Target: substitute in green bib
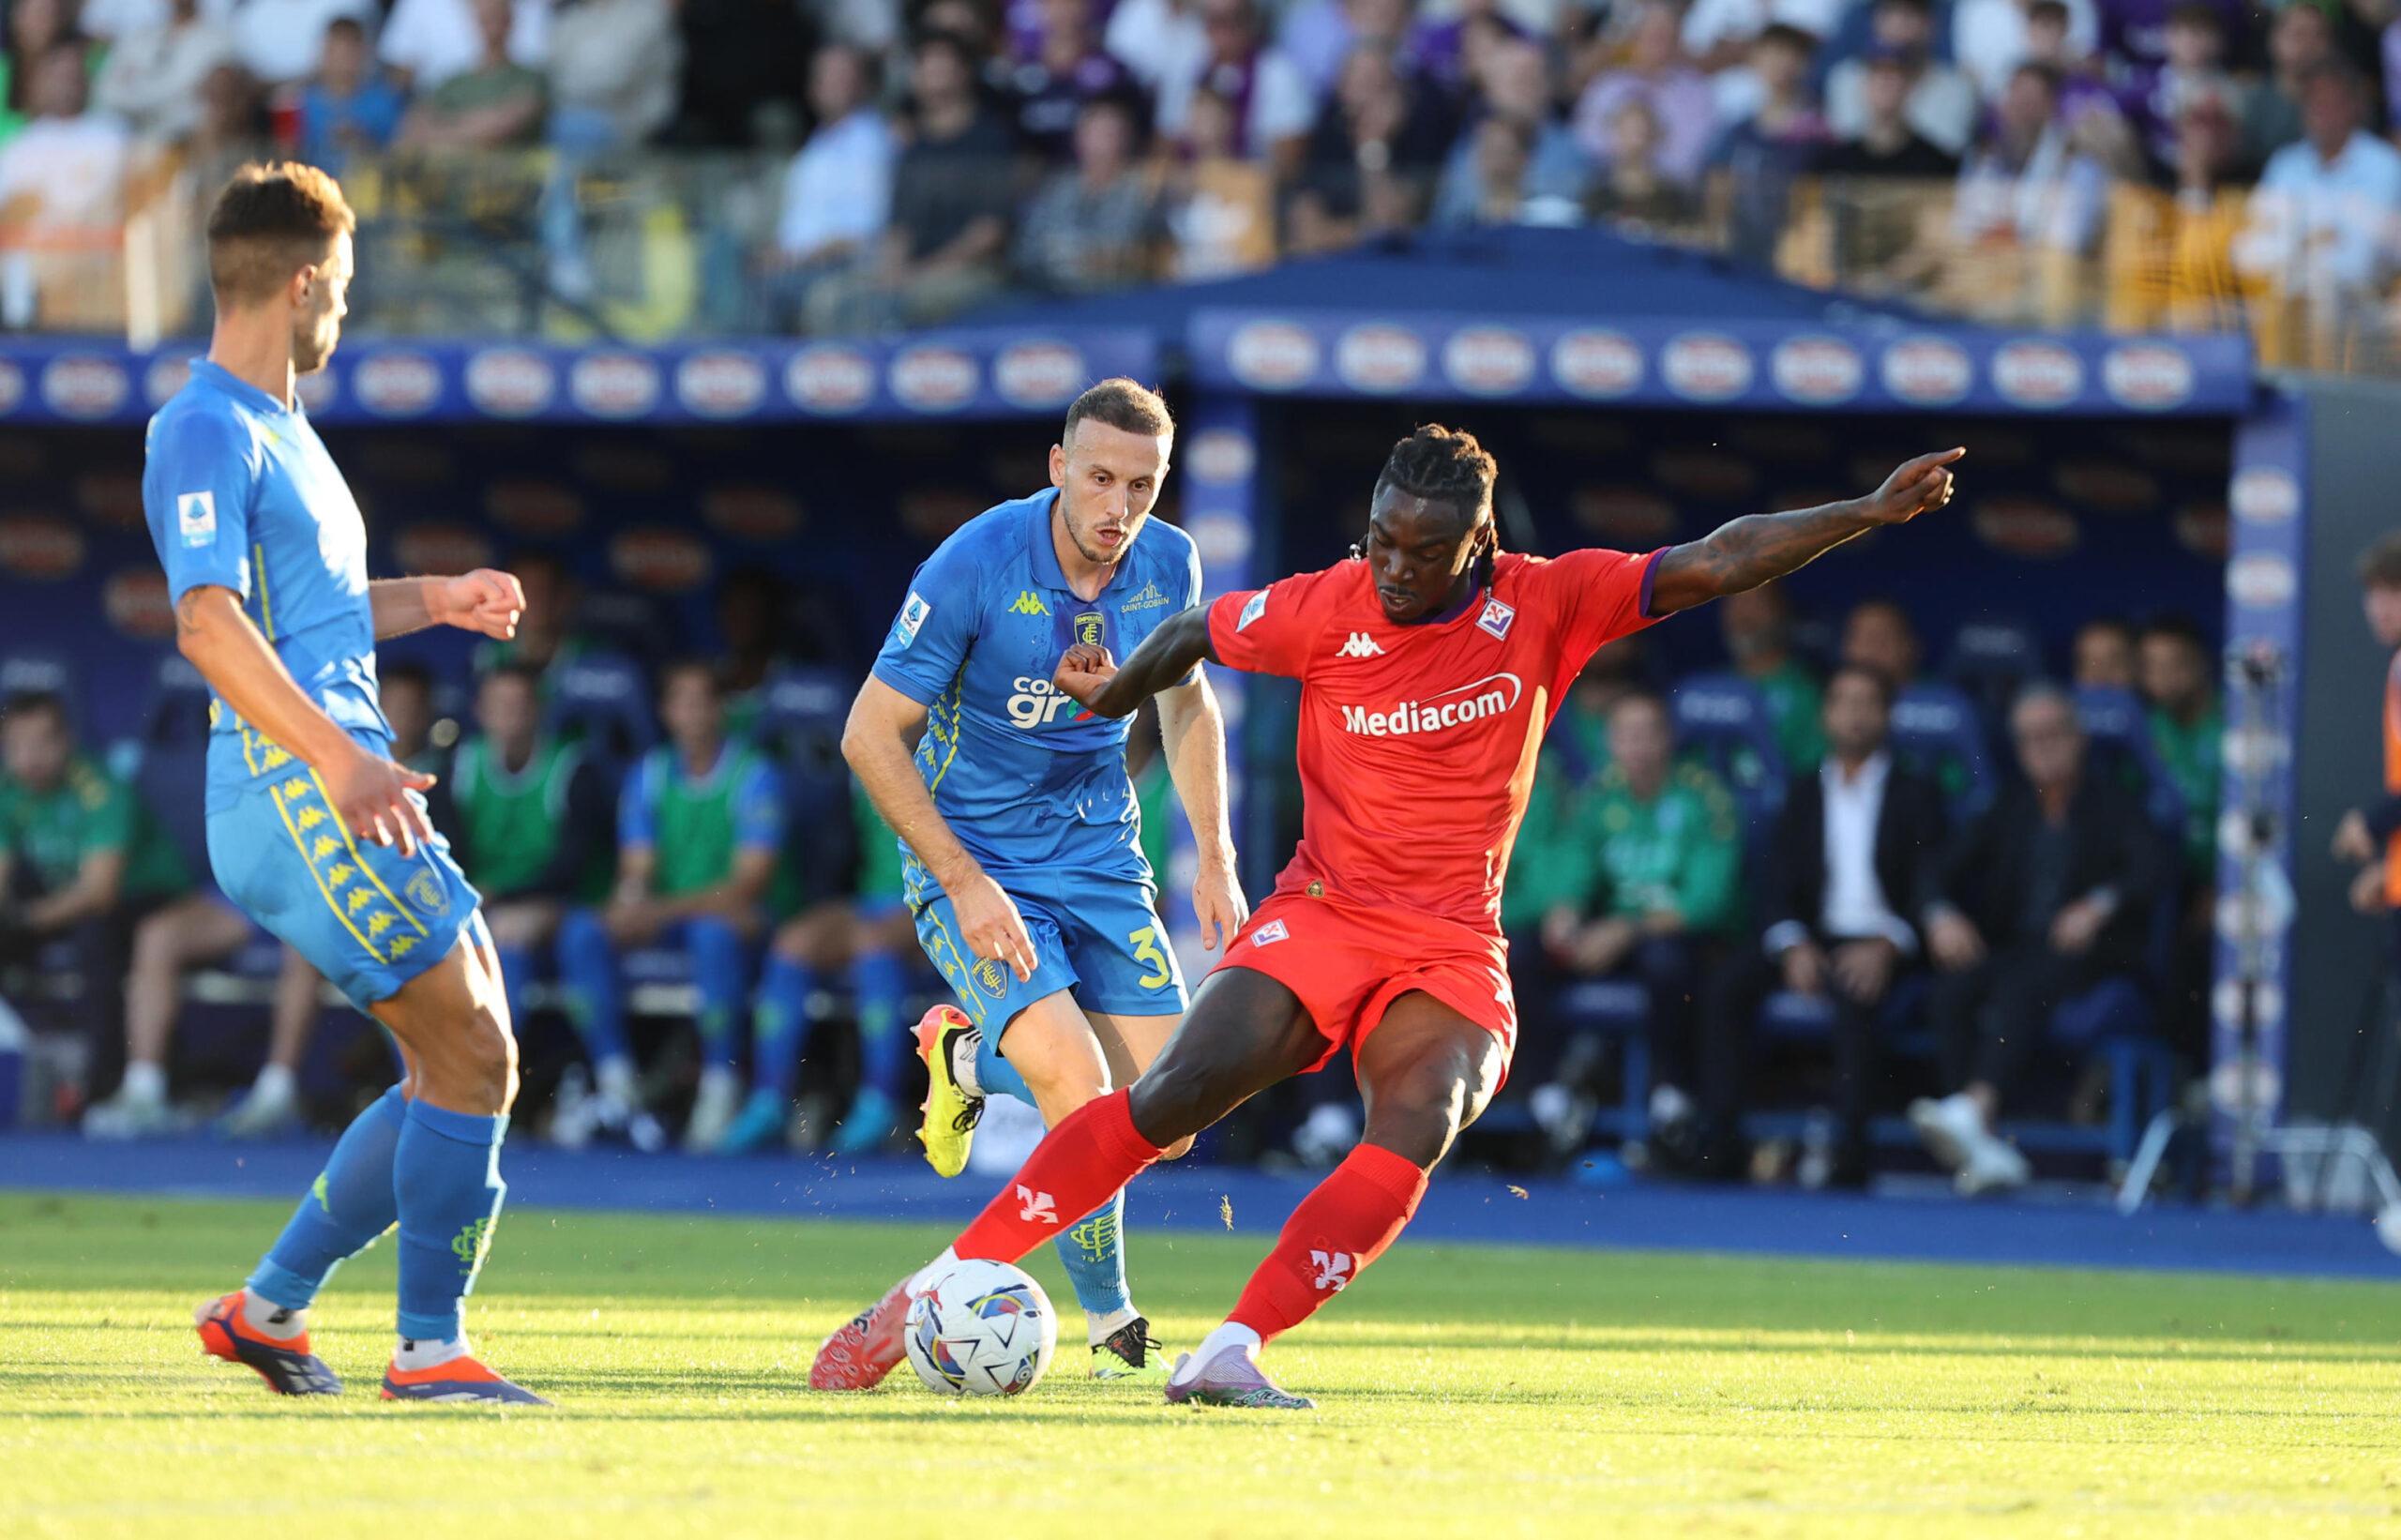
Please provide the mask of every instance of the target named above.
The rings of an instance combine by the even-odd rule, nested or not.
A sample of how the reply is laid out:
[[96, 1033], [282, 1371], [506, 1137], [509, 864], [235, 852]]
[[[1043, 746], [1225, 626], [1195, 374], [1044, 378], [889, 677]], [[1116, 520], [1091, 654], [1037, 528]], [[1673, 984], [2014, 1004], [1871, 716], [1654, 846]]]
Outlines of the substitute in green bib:
[[1779, 585], [1772, 584], [1728, 596], [1720, 604], [1721, 633], [1735, 670], [1759, 691], [1767, 704], [1774, 733], [1788, 774], [1813, 769], [1826, 751], [1820, 721], [1821, 688], [1815, 675], [1793, 655], [1791, 638], [1792, 618], [1789, 604]]
[[783, 791], [776, 767], [763, 751], [725, 732], [725, 704], [719, 680], [707, 662], [687, 660], [671, 665], [661, 675], [660, 717], [670, 740], [640, 760], [619, 796], [617, 878], [604, 908], [575, 910], [561, 924], [557, 951], [570, 1013], [596, 1064], [628, 1055], [619, 956], [635, 947], [660, 945], [687, 950], [700, 995], [699, 1027], [706, 1064], [685, 1139], [687, 1149], [715, 1150], [724, 1142], [742, 1102], [737, 1023], [749, 994], [753, 945], [767, 923], [767, 897], [784, 834]]

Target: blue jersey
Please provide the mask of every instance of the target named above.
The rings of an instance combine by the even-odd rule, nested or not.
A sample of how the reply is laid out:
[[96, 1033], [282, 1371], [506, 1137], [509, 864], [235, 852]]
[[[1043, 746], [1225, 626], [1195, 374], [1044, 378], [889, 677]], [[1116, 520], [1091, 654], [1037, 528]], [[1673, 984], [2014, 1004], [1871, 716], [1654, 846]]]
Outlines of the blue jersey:
[[[299, 686], [334, 721], [383, 752], [391, 734], [379, 706], [363, 518], [346, 484], [297, 402], [289, 407], [207, 360], [199, 360], [186, 385], [150, 419], [143, 496], [147, 522], [174, 602], [194, 587], [215, 585], [233, 591]], [[289, 755], [256, 736], [219, 699], [213, 703], [206, 802], [211, 810], [227, 806], [243, 789], [288, 766]]]
[[989, 509], [954, 533], [919, 569], [872, 671], [876, 677], [929, 710], [916, 759], [938, 810], [968, 851], [1005, 886], [1010, 870], [1066, 870], [1146, 880], [1151, 876], [1139, 842], [1139, 811], [1124, 762], [1129, 720], [1094, 717], [1050, 684], [1060, 656], [1079, 640], [1101, 642], [1122, 660], [1167, 618], [1200, 602], [1200, 578], [1196, 547], [1185, 533], [1155, 518], [1149, 521], [1095, 600], [1080, 600], [1069, 588], [1052, 542], [1051, 522], [1056, 489]]

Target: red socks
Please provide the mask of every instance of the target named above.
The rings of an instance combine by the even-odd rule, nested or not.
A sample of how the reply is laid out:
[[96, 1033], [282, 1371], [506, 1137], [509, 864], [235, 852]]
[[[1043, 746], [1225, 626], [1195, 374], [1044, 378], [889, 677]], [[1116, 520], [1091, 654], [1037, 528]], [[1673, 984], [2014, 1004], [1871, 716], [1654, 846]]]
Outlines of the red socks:
[[952, 1248], [959, 1258], [1014, 1261], [1086, 1216], [1157, 1157], [1161, 1152], [1136, 1130], [1130, 1116], [1129, 1094], [1122, 1089], [1086, 1104], [1049, 1131], [1012, 1182], [960, 1235]]
[[1398, 1154], [1363, 1142], [1295, 1209], [1269, 1256], [1254, 1274], [1229, 1319], [1258, 1333], [1263, 1342], [1305, 1321], [1382, 1254], [1412, 1217], [1427, 1185], [1427, 1173]]

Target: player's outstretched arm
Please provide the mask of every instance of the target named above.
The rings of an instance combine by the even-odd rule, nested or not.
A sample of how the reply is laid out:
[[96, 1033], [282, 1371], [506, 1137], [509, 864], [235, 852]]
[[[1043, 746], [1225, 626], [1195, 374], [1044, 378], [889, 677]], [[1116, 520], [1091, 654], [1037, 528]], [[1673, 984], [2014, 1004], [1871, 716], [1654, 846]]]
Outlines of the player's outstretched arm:
[[1121, 666], [1113, 663], [1103, 646], [1080, 642], [1065, 653], [1054, 674], [1054, 686], [1097, 716], [1119, 718], [1131, 715], [1142, 702], [1181, 683], [1200, 661], [1211, 660], [1208, 605], [1202, 604], [1182, 611], [1154, 630]]
[[204, 583], [187, 590], [175, 605], [178, 649], [239, 717], [272, 743], [305, 762], [322, 778], [325, 793], [353, 834], [414, 854], [417, 841], [433, 834], [425, 811], [407, 793], [430, 788], [436, 779], [368, 751], [329, 717], [293, 679], [282, 661], [242, 610], [240, 598], [229, 588]]
[[1965, 454], [1964, 446], [1915, 458], [1897, 468], [1876, 491], [1865, 497], [1795, 511], [1737, 518], [1701, 539], [1674, 547], [1660, 555], [1653, 579], [1651, 613], [1666, 615], [1724, 596], [1751, 589], [1789, 574], [1834, 548], [1872, 529], [1907, 522], [1924, 511], [1948, 503], [1955, 488], [1951, 466]]
[[1194, 835], [1198, 867], [1193, 894], [1194, 910], [1204, 950], [1215, 950], [1221, 942], [1230, 944], [1247, 918], [1247, 903], [1235, 878], [1235, 861], [1226, 793], [1225, 723], [1206, 674], [1163, 691], [1157, 700], [1162, 740], [1171, 778]]
[[438, 625], [451, 626], [500, 640], [512, 638], [526, 602], [521, 583], [512, 574], [495, 569], [480, 568], [460, 576], [380, 580], [370, 584], [370, 597], [377, 641], [385, 640]]

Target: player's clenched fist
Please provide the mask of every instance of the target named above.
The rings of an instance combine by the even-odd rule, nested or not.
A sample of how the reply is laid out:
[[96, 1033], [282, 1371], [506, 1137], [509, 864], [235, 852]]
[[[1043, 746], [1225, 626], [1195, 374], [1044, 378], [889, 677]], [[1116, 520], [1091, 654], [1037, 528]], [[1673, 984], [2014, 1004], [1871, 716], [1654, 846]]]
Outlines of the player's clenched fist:
[[413, 770], [366, 749], [357, 748], [344, 760], [323, 769], [327, 797], [351, 835], [386, 846], [397, 846], [403, 856], [413, 857], [420, 841], [431, 839], [433, 830], [419, 793], [434, 786], [436, 777]]
[[1925, 510], [1945, 506], [1953, 496], [1956, 482], [1949, 467], [1964, 456], [1966, 449], [1962, 446], [1915, 458], [1902, 464], [1863, 503], [1865, 513], [1878, 523], [1905, 523]]
[[521, 582], [513, 574], [496, 569], [480, 568], [430, 586], [428, 593], [428, 609], [432, 621], [504, 640], [512, 638], [527, 602]]
[[1095, 710], [1099, 694], [1117, 674], [1116, 665], [1107, 648], [1095, 643], [1078, 642], [1063, 655], [1054, 673], [1054, 687], [1086, 708]]

